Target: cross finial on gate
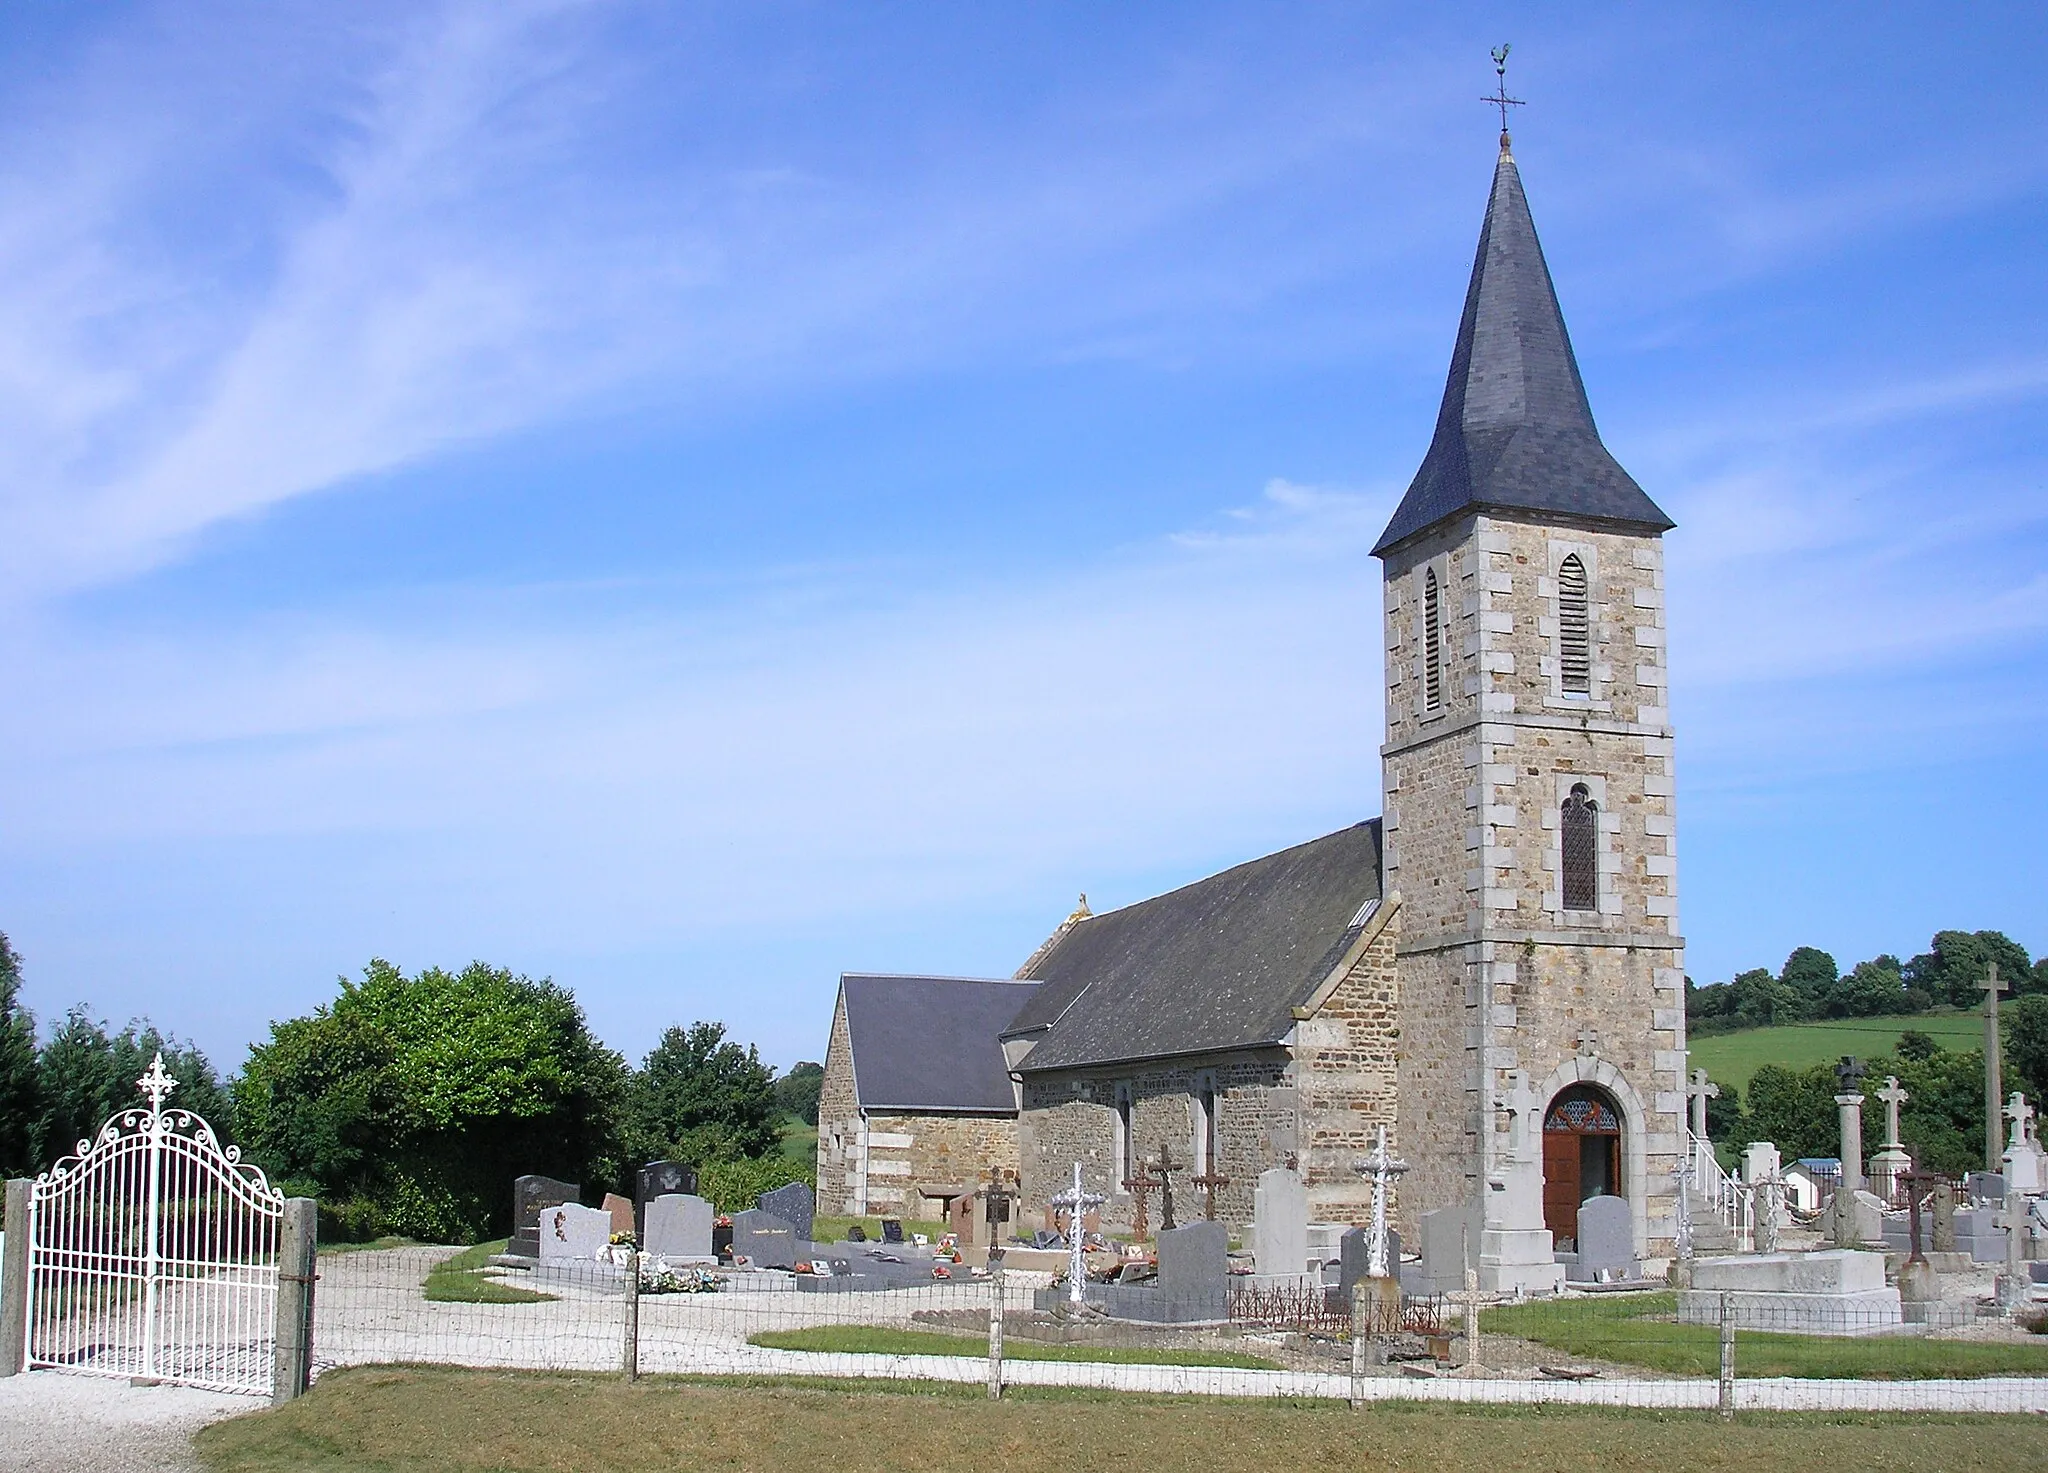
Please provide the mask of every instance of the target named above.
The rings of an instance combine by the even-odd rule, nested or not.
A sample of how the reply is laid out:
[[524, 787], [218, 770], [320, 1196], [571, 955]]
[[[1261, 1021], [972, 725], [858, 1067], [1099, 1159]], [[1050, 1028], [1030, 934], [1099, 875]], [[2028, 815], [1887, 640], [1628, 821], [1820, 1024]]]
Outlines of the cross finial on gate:
[[155, 1054], [150, 1070], [137, 1081], [138, 1088], [149, 1098], [153, 1112], [160, 1112], [163, 1099], [177, 1087], [178, 1081], [165, 1071], [161, 1050]]

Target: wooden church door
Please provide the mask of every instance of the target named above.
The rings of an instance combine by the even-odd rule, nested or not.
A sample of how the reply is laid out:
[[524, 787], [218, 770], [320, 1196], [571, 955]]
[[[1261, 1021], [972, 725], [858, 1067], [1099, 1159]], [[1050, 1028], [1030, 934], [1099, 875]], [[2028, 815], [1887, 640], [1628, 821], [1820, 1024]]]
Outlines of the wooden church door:
[[1562, 1092], [1546, 1111], [1543, 1133], [1543, 1200], [1545, 1223], [1559, 1251], [1575, 1251], [1579, 1204], [1591, 1195], [1621, 1195], [1619, 1114], [1608, 1095], [1592, 1086], [1580, 1085]]

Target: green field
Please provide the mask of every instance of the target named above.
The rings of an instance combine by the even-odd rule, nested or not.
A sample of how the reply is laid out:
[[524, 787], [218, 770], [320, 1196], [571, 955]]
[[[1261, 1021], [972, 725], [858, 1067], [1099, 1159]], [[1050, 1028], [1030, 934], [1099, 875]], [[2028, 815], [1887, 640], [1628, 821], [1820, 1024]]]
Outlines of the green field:
[[784, 1157], [808, 1166], [815, 1161], [818, 1136], [818, 1128], [793, 1117], [785, 1117], [781, 1123], [779, 1152]]
[[1982, 1047], [1983, 1030], [1981, 1013], [1945, 1011], [1919, 1015], [1852, 1019], [1786, 1025], [1697, 1037], [1690, 1041], [1691, 1067], [1704, 1069], [1715, 1083], [1735, 1085], [1746, 1092], [1751, 1077], [1764, 1063], [1799, 1068], [1835, 1061], [1844, 1054], [1866, 1057], [1893, 1050], [1902, 1031], [1916, 1030], [1929, 1034], [1943, 1049], [1962, 1050]]

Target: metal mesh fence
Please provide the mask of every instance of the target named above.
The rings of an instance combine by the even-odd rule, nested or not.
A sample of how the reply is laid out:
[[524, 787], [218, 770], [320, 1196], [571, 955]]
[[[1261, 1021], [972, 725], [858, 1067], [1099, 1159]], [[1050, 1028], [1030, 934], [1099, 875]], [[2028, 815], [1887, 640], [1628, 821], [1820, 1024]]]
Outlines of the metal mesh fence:
[[2027, 1327], [2048, 1305], [1963, 1291], [1938, 1305], [1901, 1306], [1894, 1291], [1846, 1295], [1636, 1291], [1479, 1303], [1485, 1296], [1348, 1296], [1331, 1286], [1235, 1280], [1205, 1297], [1075, 1305], [1050, 1273], [1012, 1270], [995, 1277], [956, 1265], [945, 1280], [903, 1254], [887, 1271], [825, 1277], [776, 1270], [680, 1269], [607, 1262], [548, 1263], [517, 1269], [454, 1248], [408, 1247], [322, 1254], [313, 1333], [315, 1370], [372, 1363], [414, 1363], [645, 1375], [880, 1378], [1027, 1386], [1079, 1386], [1140, 1392], [1258, 1397], [1569, 1404], [1737, 1410], [2048, 1411], [2048, 1337]]

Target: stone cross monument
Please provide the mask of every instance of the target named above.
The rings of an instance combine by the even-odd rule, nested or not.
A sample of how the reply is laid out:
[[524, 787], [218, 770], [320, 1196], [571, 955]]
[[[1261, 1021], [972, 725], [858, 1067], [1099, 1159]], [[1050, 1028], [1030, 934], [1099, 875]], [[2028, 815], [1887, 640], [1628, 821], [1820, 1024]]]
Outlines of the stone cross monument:
[[1977, 984], [1986, 994], [1984, 1051], [1986, 1074], [1986, 1171], [2000, 1171], [2002, 1154], [1998, 1118], [2003, 1097], [2001, 1048], [1998, 999], [2002, 991], [2009, 991], [1999, 980], [1997, 966], [1995, 962], [1987, 964], [1987, 977]]
[[1844, 1056], [1836, 1068], [1839, 1090], [1834, 1100], [1838, 1104], [1841, 1136], [1841, 1176], [1837, 1191], [1848, 1193], [1863, 1189], [1865, 1185], [1862, 1168], [1862, 1110], [1864, 1096], [1858, 1087], [1865, 1070], [1853, 1056]]
[[1704, 1068], [1695, 1068], [1685, 1090], [1691, 1107], [1692, 1133], [1702, 1141], [1708, 1139], [1707, 1116], [1708, 1101], [1719, 1096], [1718, 1086], [1711, 1082]]
[[1886, 1126], [1883, 1144], [1870, 1163], [1873, 1189], [1889, 1200], [1897, 1196], [1899, 1179], [1913, 1166], [1911, 1157], [1905, 1150], [1900, 1138], [1900, 1106], [1911, 1097], [1894, 1076], [1887, 1076], [1884, 1086], [1874, 1092], [1877, 1098], [1885, 1104]]
[[2041, 1152], [2033, 1128], [2034, 1111], [2020, 1091], [2013, 1091], [2003, 1113], [2012, 1122], [2010, 1141], [2001, 1159], [2008, 1191], [2028, 1195], [2038, 1193], [2043, 1189]]

